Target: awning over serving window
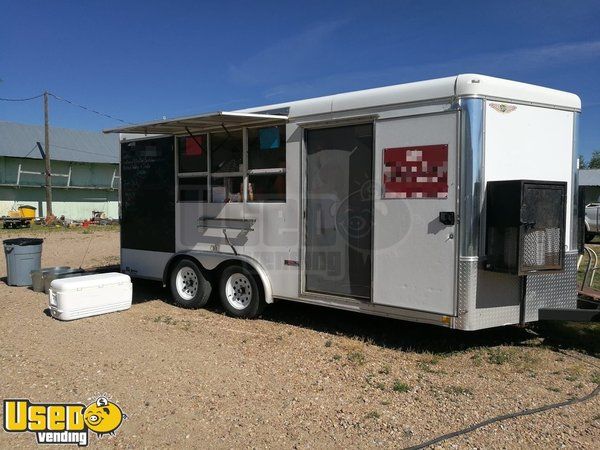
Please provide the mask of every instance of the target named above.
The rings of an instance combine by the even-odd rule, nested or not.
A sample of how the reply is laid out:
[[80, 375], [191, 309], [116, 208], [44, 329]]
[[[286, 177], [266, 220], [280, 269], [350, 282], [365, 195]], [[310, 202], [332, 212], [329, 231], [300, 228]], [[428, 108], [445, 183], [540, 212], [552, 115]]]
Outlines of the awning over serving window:
[[198, 133], [218, 129], [236, 127], [236, 128], [248, 126], [267, 125], [277, 125], [285, 123], [288, 118], [287, 116], [266, 114], [225, 112], [220, 111], [194, 116], [160, 120], [117, 128], [104, 130], [104, 133], [159, 134], [169, 134]]

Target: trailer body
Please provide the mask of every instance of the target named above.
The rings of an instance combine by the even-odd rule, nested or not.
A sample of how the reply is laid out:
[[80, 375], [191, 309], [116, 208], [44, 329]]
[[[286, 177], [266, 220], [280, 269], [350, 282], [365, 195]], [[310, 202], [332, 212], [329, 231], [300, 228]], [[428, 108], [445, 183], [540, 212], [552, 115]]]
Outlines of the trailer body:
[[[576, 95], [541, 87], [474, 74], [464, 75], [247, 109], [152, 122], [109, 131], [121, 133], [122, 271], [132, 276], [168, 282], [171, 268], [180, 258], [192, 258], [207, 273], [218, 273], [224, 266], [241, 261], [254, 269], [266, 302], [283, 299], [467, 330], [537, 321], [540, 308], [576, 308], [577, 212], [577, 155], [576, 142], [580, 100]], [[518, 183], [526, 193], [515, 196], [516, 225], [502, 224], [488, 212], [488, 187], [507, 181]], [[526, 270], [512, 274], [487, 260], [518, 257]]]

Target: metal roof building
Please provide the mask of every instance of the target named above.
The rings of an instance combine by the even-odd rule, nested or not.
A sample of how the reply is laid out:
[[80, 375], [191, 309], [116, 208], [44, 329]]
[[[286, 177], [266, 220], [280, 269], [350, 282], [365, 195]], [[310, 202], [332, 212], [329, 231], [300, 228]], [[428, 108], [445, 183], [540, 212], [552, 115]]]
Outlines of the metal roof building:
[[587, 204], [594, 202], [598, 202], [600, 199], [600, 169], [579, 169], [579, 186], [581, 187], [584, 198], [584, 203]]
[[579, 186], [600, 186], [600, 169], [579, 169]]
[[[96, 132], [50, 127], [50, 148], [53, 195], [53, 213], [57, 216], [64, 216], [71, 219], [85, 219], [91, 217], [93, 211], [102, 211], [107, 217], [118, 218], [119, 156], [119, 145], [117, 136]], [[21, 205], [28, 204], [36, 207], [38, 216], [45, 216], [45, 168], [41, 149], [44, 145], [44, 126], [31, 125], [0, 121], [0, 216], [6, 215], [8, 211]]]
[[[117, 164], [119, 160], [118, 136], [108, 135], [102, 133], [50, 127], [50, 147], [52, 160], [78, 162], [101, 163], [110, 163]], [[44, 126], [30, 125], [0, 121], [0, 156], [16, 157], [21, 158], [25, 157], [41, 159], [41, 155], [35, 143], [39, 142], [44, 146]]]

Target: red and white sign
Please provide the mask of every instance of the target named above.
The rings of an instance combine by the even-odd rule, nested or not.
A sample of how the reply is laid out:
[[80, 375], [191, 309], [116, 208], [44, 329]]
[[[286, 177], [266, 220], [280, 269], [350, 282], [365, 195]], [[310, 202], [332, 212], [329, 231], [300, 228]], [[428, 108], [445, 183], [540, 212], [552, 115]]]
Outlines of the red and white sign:
[[424, 146], [393, 148], [384, 148], [383, 199], [448, 198], [448, 145], [430, 145]]

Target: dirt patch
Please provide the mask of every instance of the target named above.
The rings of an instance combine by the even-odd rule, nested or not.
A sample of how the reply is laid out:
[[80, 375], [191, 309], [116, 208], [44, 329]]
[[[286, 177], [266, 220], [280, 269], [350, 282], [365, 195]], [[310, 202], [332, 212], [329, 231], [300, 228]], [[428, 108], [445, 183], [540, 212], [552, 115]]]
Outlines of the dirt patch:
[[[184, 310], [167, 302], [168, 292], [153, 282], [134, 282], [134, 305], [129, 311], [63, 323], [46, 316], [47, 296], [26, 289], [0, 285], [2, 344], [0, 348], [0, 398], [28, 398], [36, 402], [83, 402], [105, 392], [130, 415], [114, 437], [91, 438], [91, 445], [162, 447], [166, 446], [279, 448], [406, 447], [502, 413], [525, 409], [589, 393], [600, 380], [600, 327], [555, 324], [524, 329], [508, 327], [473, 334], [279, 301], [265, 310], [261, 319], [249, 321], [226, 317], [217, 305], [201, 310]], [[444, 442], [442, 448], [593, 447], [600, 438], [600, 398], [583, 404], [491, 425], [470, 434]], [[115, 231], [44, 233], [43, 265], [79, 265], [89, 244], [85, 267], [118, 263], [119, 237]], [[0, 447], [34, 447], [35, 437], [0, 432]], [[2, 238], [24, 235], [28, 232], [4, 232]]]

